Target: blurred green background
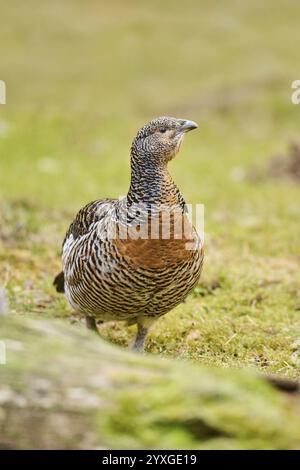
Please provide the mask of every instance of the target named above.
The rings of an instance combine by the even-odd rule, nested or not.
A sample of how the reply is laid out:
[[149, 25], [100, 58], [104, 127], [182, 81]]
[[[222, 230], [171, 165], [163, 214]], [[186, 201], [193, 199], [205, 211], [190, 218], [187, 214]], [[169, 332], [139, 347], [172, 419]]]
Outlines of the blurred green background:
[[[129, 182], [129, 148], [135, 131], [154, 116], [171, 115], [198, 121], [200, 130], [189, 135], [170, 170], [188, 203], [205, 203], [206, 259], [202, 282], [185, 304], [180, 306], [157, 323], [149, 340], [148, 350], [221, 365], [252, 366], [297, 376], [300, 365], [300, 282], [299, 278], [300, 244], [300, 223], [299, 219], [300, 187], [284, 178], [252, 181], [242, 176], [252, 167], [264, 168], [274, 153], [284, 152], [290, 140], [299, 137], [300, 107], [291, 104], [291, 82], [300, 78], [299, 61], [299, 2], [295, 0], [279, 1], [197, 1], [193, 0], [137, 1], [53, 0], [49, 2], [0, 0], [0, 78], [7, 84], [7, 104], [0, 108], [0, 282], [9, 292], [11, 309], [19, 314], [70, 316], [71, 312], [63, 298], [55, 294], [51, 286], [52, 278], [60, 266], [59, 251], [64, 232], [76, 211], [88, 201], [106, 196], [115, 197], [126, 194]], [[134, 330], [117, 325], [102, 326], [103, 336], [126, 345]]]

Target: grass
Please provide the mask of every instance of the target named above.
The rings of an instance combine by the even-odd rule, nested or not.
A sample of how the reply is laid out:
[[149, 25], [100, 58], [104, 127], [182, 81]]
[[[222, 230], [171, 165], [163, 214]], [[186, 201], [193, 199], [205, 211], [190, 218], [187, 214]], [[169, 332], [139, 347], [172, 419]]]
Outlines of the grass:
[[[300, 107], [290, 104], [291, 82], [299, 77], [297, 49], [299, 4], [296, 0], [281, 2], [240, 1], [202, 2], [173, 0], [145, 2], [114, 0], [108, 3], [93, 1], [39, 2], [32, 0], [22, 3], [13, 0], [1, 7], [0, 53], [1, 57], [0, 79], [7, 84], [7, 105], [0, 108], [0, 283], [8, 289], [12, 311], [19, 315], [75, 318], [63, 298], [52, 289], [52, 278], [60, 268], [60, 245], [66, 229], [76, 211], [89, 200], [126, 194], [129, 178], [129, 147], [136, 129], [152, 117], [163, 114], [185, 117], [199, 122], [200, 130], [189, 135], [177, 159], [172, 163], [171, 171], [187, 202], [205, 204], [206, 241], [206, 259], [201, 283], [184, 303], [160, 320], [153, 329], [148, 342], [148, 351], [226, 367], [249, 367], [295, 377], [299, 375], [300, 357], [299, 203], [300, 188], [286, 181], [266, 179], [256, 183], [237, 178], [241, 171], [255, 166], [264, 167], [272, 154], [285, 149], [290, 139], [299, 135]], [[102, 335], [119, 344], [127, 344], [135, 330], [115, 323], [101, 326]]]

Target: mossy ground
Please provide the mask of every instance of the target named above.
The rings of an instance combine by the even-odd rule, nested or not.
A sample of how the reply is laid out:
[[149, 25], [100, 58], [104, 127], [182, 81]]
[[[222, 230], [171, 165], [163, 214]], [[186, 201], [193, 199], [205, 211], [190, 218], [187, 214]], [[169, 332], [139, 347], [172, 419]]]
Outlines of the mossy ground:
[[[234, 2], [157, 1], [67, 2], [10, 2], [1, 6], [0, 54], [1, 58], [0, 78], [7, 83], [7, 105], [0, 108], [0, 284], [5, 285], [9, 294], [12, 312], [22, 315], [33, 314], [40, 318], [73, 316], [63, 297], [54, 292], [51, 281], [60, 268], [60, 245], [66, 229], [76, 211], [88, 201], [103, 197], [115, 197], [126, 194], [129, 178], [129, 147], [136, 129], [151, 117], [164, 114], [189, 118], [199, 122], [199, 130], [188, 136], [178, 156], [171, 166], [171, 171], [188, 203], [205, 203], [206, 256], [202, 281], [186, 302], [160, 320], [150, 334], [147, 348], [152, 353], [192, 359], [197, 362], [225, 367], [249, 367], [296, 377], [300, 367], [300, 279], [299, 274], [300, 188], [284, 180], [264, 180], [254, 183], [240, 178], [243, 169], [266, 165], [271, 154], [285, 149], [290, 138], [299, 136], [300, 107], [290, 104], [291, 82], [299, 77], [299, 62], [297, 53], [299, 5], [298, 1], [274, 2], [268, 1]], [[116, 323], [101, 326], [103, 337], [125, 346], [132, 338], [135, 330]]]
[[85, 329], [73, 327], [60, 320], [37, 320], [33, 314], [23, 319], [15, 315], [2, 318], [2, 335], [7, 345], [7, 365], [1, 369], [0, 448], [69, 449], [227, 449], [298, 449], [300, 439], [299, 416], [299, 400], [295, 397], [278, 391], [255, 373], [242, 370], [225, 370], [221, 368], [164, 359], [156, 355], [141, 355], [117, 348], [101, 340]]

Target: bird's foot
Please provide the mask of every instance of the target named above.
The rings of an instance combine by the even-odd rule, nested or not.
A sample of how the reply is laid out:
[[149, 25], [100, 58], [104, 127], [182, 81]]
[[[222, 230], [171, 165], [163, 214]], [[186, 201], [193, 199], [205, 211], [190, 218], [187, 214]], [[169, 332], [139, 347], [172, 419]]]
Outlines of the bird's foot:
[[95, 318], [90, 316], [86, 316], [86, 325], [88, 329], [94, 331], [97, 335], [101, 336], [100, 335]]
[[144, 345], [146, 337], [151, 326], [155, 321], [155, 319], [148, 317], [143, 317], [137, 321], [137, 333], [134, 341], [131, 347], [132, 350], [141, 353], [145, 352], [144, 349]]

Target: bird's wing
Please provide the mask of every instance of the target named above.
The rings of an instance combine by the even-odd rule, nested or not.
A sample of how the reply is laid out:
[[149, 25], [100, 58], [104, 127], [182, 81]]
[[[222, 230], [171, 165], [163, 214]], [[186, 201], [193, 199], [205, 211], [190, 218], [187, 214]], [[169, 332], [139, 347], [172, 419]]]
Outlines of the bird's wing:
[[[62, 246], [63, 258], [75, 241], [85, 235], [94, 228], [97, 223], [101, 221], [116, 202], [114, 199], [104, 199], [91, 202], [81, 209], [77, 214], [66, 233]], [[53, 284], [56, 288], [57, 292], [64, 293], [65, 277], [63, 271], [55, 277]]]
[[63, 248], [70, 238], [74, 241], [88, 233], [95, 225], [97, 223], [102, 220], [115, 202], [117, 200], [111, 199], [103, 199], [94, 201], [88, 204], [79, 211], [70, 226], [66, 234], [65, 238], [63, 242]]

